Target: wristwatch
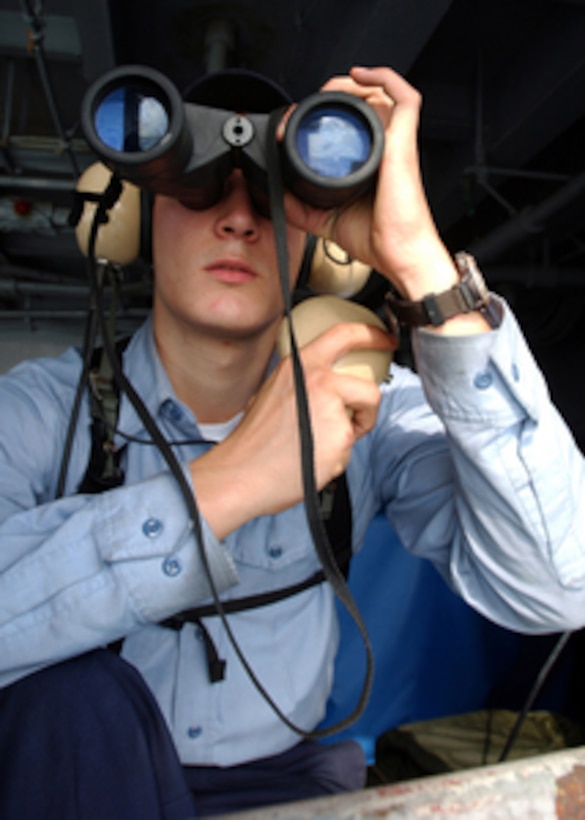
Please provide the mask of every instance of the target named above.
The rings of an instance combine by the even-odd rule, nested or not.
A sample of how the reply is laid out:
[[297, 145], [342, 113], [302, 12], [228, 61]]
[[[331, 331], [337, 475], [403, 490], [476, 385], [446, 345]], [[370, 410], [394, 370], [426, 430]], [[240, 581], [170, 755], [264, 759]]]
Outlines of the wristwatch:
[[455, 255], [455, 263], [460, 276], [460, 281], [450, 289], [438, 294], [429, 294], [419, 301], [410, 301], [400, 298], [390, 291], [385, 296], [387, 306], [400, 324], [415, 327], [430, 325], [437, 327], [454, 316], [478, 310], [483, 313], [487, 313], [491, 298], [483, 277], [473, 256], [464, 252], [460, 252]]

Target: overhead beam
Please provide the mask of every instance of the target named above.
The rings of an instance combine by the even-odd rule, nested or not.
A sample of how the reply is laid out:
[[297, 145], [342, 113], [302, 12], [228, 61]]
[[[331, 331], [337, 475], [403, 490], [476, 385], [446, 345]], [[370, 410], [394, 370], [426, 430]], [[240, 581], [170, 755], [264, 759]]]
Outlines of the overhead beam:
[[[436, 123], [458, 123], [459, 132], [464, 134], [460, 107], [433, 102], [428, 133], [431, 138], [427, 147], [430, 160], [429, 186], [434, 209], [442, 229], [446, 229], [461, 217], [463, 207], [461, 190], [465, 175], [481, 157], [477, 156], [476, 146], [482, 142], [487, 164], [513, 169], [522, 168], [581, 117], [585, 116], [585, 53], [582, 46], [585, 33], [585, 14], [575, 9], [574, 13], [549, 21], [546, 27], [527, 41], [526, 47], [518, 52], [516, 59], [496, 81], [478, 88], [476, 104], [484, 108], [485, 116], [474, 121], [472, 109], [467, 105], [469, 133], [481, 122], [482, 130], [470, 139], [446, 148], [444, 144], [436, 145], [437, 155], [432, 139]], [[423, 108], [423, 134], [425, 124]]]
[[[54, 59], [80, 59], [82, 51], [82, 44], [75, 21], [72, 17], [67, 16], [46, 14], [44, 18], [46, 23], [43, 41], [45, 52]], [[26, 20], [22, 13], [2, 10], [0, 14], [0, 52], [12, 56], [25, 56], [32, 53], [28, 32], [29, 28]]]
[[479, 239], [472, 243], [469, 249], [478, 259], [480, 263], [490, 262], [498, 258], [510, 248], [515, 246], [525, 240], [533, 238], [543, 232], [551, 220], [565, 209], [571, 207], [577, 202], [585, 198], [585, 172], [575, 177], [562, 187], [553, 195], [535, 207], [528, 207], [510, 219], [490, 234]]

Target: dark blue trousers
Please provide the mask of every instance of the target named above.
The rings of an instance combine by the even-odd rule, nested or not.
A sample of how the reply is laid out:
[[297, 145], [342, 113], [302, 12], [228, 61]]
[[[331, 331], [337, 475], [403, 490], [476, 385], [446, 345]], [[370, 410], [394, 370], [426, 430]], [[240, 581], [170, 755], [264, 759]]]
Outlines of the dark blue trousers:
[[228, 768], [208, 767], [185, 767], [187, 780], [196, 797], [197, 810], [205, 817], [276, 804], [309, 799], [364, 788], [366, 780], [366, 763], [364, 753], [360, 745], [351, 739], [330, 745], [304, 741], [281, 754]]
[[137, 670], [109, 650], [98, 650], [37, 672], [0, 691], [0, 820], [181, 820], [362, 788], [365, 783], [365, 759], [359, 744], [349, 741], [329, 746], [303, 742], [280, 755], [229, 768], [181, 766], [168, 728], [152, 695]]
[[98, 650], [33, 674], [0, 691], [0, 819], [5, 820], [184, 820], [195, 816], [193, 801], [171, 738], [154, 698], [135, 669], [108, 650]]

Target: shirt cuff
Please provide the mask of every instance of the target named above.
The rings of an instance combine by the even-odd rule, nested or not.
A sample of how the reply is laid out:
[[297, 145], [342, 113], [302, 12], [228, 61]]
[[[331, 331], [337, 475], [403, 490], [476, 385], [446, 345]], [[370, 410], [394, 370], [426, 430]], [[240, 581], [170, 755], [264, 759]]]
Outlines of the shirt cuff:
[[[201, 519], [201, 544], [197, 539], [187, 505], [175, 479], [165, 474], [101, 495], [102, 514], [98, 518], [95, 536], [103, 559], [108, 562], [127, 588], [135, 606], [146, 620], [160, 620], [209, 598], [212, 594], [207, 567], [216, 591], [221, 592], [238, 582], [238, 575], [232, 557], [224, 544], [218, 540], [205, 520]], [[190, 479], [185, 471], [186, 479], [190, 487]]]
[[501, 298], [494, 296], [502, 317], [499, 327], [485, 333], [463, 336], [442, 335], [425, 329], [413, 331], [413, 345], [417, 366], [429, 403], [441, 418], [481, 423], [489, 422], [492, 426], [504, 426], [529, 418], [537, 423], [544, 402], [549, 402], [547, 387], [512, 312]]

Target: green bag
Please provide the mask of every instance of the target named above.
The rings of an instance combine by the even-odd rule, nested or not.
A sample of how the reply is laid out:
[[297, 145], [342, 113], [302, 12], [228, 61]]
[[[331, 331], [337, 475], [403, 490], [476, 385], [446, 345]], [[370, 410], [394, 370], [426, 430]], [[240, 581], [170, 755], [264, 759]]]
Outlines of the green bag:
[[[370, 773], [371, 784], [390, 783], [420, 777], [497, 763], [517, 720], [518, 713], [506, 710], [484, 710], [403, 725], [383, 734], [376, 743], [376, 763]], [[585, 733], [581, 727], [563, 717], [547, 711], [535, 711], [528, 714], [507, 758], [511, 760], [540, 755], [585, 743]]]

